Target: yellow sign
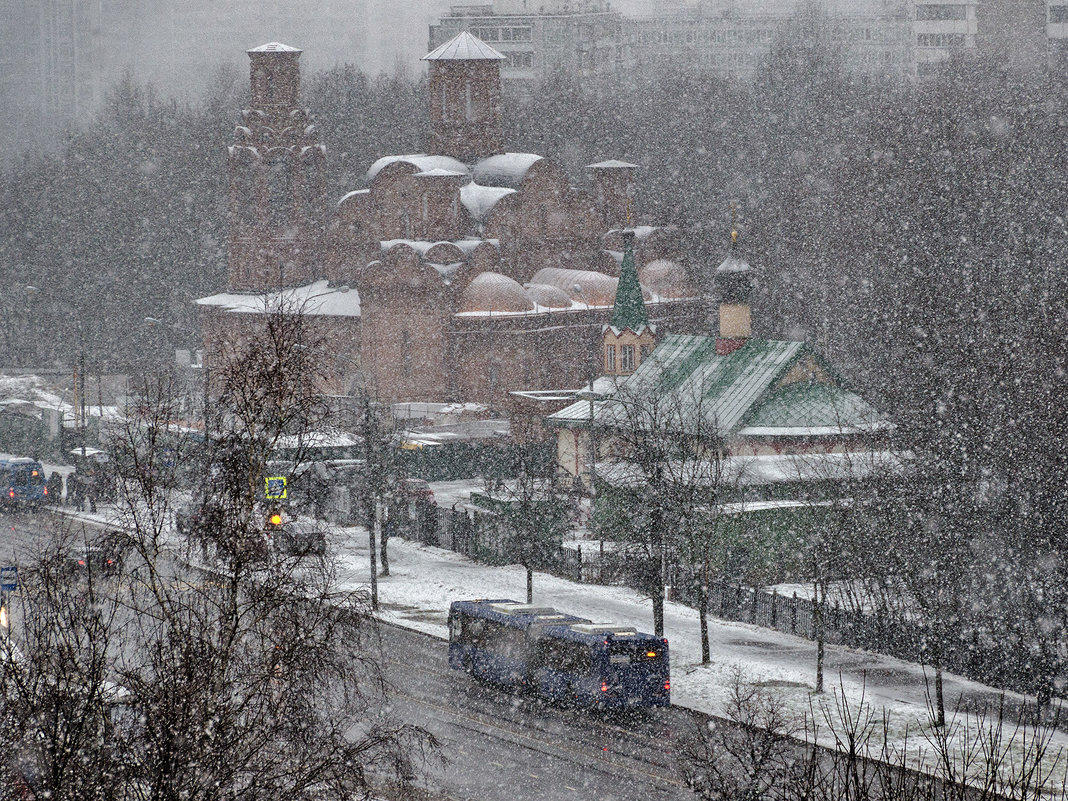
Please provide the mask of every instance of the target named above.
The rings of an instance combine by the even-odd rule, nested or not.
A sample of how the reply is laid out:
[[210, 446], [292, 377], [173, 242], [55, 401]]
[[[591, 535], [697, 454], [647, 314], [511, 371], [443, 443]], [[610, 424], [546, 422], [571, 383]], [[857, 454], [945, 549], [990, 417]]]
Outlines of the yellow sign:
[[283, 476], [278, 477], [269, 477], [265, 479], [265, 498], [273, 500], [287, 499], [287, 478]]

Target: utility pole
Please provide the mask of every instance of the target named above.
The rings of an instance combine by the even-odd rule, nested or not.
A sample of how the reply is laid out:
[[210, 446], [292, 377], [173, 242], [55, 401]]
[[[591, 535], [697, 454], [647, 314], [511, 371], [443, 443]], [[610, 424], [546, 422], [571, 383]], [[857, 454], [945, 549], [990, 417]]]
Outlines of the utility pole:
[[380, 506], [378, 498], [378, 473], [372, 453], [374, 428], [371, 417], [372, 411], [368, 392], [364, 391], [361, 400], [362, 412], [361, 431], [363, 438], [366, 477], [365, 494], [363, 502], [369, 537], [369, 559], [372, 609], [377, 611], [379, 607], [377, 579], [377, 536], [381, 523]]

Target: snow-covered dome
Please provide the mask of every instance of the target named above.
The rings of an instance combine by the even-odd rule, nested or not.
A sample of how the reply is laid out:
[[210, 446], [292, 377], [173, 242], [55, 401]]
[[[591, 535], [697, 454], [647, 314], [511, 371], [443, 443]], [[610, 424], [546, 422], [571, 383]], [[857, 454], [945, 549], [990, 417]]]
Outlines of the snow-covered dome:
[[675, 261], [660, 259], [649, 263], [639, 270], [640, 283], [655, 295], [665, 299], [691, 298], [697, 295], [683, 267]]
[[484, 223], [499, 200], [510, 194], [515, 194], [516, 190], [505, 187], [495, 187], [483, 186], [472, 182], [460, 188], [460, 198], [463, 205], [474, 219]]
[[558, 268], [543, 268], [535, 273], [530, 283], [535, 284], [545, 284], [561, 290], [576, 302], [597, 307], [608, 307], [614, 304], [618, 281], [615, 277], [593, 271]]
[[746, 273], [752, 271], [752, 267], [742, 258], [737, 255], [732, 251], [716, 269], [716, 273]]
[[534, 164], [542, 159], [540, 155], [525, 153], [505, 153], [486, 158], [476, 164], [473, 169], [473, 180], [478, 184], [489, 187], [503, 187], [518, 189], [528, 171]]
[[526, 285], [527, 295], [539, 306], [550, 309], [557, 309], [570, 308], [574, 303], [568, 294], [560, 288], [551, 285], [530, 283]]
[[371, 183], [382, 170], [395, 163], [402, 162], [410, 164], [414, 172], [428, 173], [437, 170], [465, 175], [469, 172], [467, 165], [451, 156], [419, 154], [385, 156], [375, 161], [368, 170], [366, 177], [367, 182]]
[[519, 283], [503, 274], [492, 272], [483, 272], [474, 278], [461, 295], [458, 312], [462, 313], [479, 312], [522, 312], [534, 310], [534, 303]]
[[429, 262], [445, 264], [464, 261], [465, 257], [464, 251], [453, 242], [440, 241], [435, 243], [423, 253], [423, 258]]
[[728, 303], [748, 303], [751, 294], [755, 286], [756, 274], [752, 267], [742, 258], [736, 254], [733, 248], [725, 259], [716, 269], [714, 275], [714, 285], [722, 301]]

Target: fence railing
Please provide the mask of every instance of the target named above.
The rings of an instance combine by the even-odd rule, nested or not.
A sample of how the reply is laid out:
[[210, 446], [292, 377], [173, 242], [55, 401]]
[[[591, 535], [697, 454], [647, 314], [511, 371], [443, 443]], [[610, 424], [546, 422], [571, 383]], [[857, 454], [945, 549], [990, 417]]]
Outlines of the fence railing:
[[[823, 605], [823, 640], [928, 665], [940, 660], [943, 669], [992, 686], [1027, 694], [1036, 693], [1037, 657], [1024, 648], [1012, 648], [996, 643], [978, 628], [962, 628], [937, 634], [920, 622], [886, 610], [857, 611], [833, 602]], [[508, 534], [499, 517], [489, 512], [443, 509], [428, 505], [410, 508], [390, 525], [390, 533], [449, 549], [485, 564], [507, 564], [515, 561], [508, 551]], [[720, 619], [751, 624], [812, 640], [816, 639], [817, 606], [810, 598], [727, 583], [711, 582], [707, 585], [707, 611]], [[621, 584], [642, 590], [633, 571], [627, 569], [626, 559], [601, 547], [562, 547], [535, 568], [572, 581], [594, 584]], [[698, 583], [677, 574], [672, 581], [672, 599], [696, 608], [698, 604]]]

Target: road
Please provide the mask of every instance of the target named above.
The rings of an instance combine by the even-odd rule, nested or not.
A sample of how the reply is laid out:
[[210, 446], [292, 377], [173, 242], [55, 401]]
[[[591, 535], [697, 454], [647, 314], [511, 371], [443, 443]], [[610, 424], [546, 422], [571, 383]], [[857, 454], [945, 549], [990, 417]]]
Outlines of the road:
[[[388, 677], [393, 686], [392, 711], [407, 722], [426, 728], [442, 742], [446, 767], [431, 765], [430, 787], [456, 801], [544, 801], [594, 799], [626, 801], [641, 799], [693, 799], [679, 779], [672, 751], [675, 733], [689, 727], [690, 713], [677, 708], [614, 717], [545, 705], [535, 699], [477, 683], [465, 674], [447, 667], [447, 643], [427, 635], [385, 625], [381, 627]], [[0, 565], [30, 557], [49, 527], [59, 521], [49, 514], [0, 514]]]
[[685, 732], [691, 724], [690, 712], [675, 708], [612, 717], [542, 704], [536, 699], [482, 684], [447, 665], [447, 644], [430, 636], [383, 625], [382, 631], [389, 675], [395, 687], [395, 712], [408, 721], [422, 726], [442, 740], [449, 765], [432, 773], [439, 790], [455, 801], [545, 801], [587, 799], [693, 799], [693, 795], [682, 785], [674, 762], [673, 743], [677, 732]]

